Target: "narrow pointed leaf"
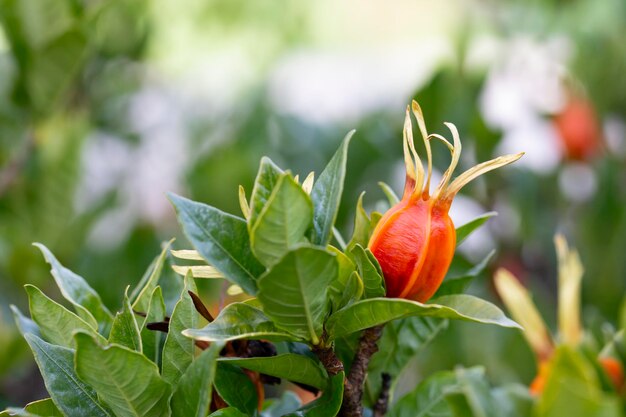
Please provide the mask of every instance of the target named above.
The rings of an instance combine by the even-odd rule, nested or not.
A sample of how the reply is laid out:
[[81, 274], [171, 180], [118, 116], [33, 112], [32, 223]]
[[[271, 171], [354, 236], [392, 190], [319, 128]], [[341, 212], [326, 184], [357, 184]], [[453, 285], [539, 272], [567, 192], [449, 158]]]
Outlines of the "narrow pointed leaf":
[[95, 320], [100, 333], [107, 336], [114, 317], [103, 303], [100, 297], [94, 289], [81, 277], [63, 266], [43, 244], [35, 243], [34, 245], [38, 247], [51, 267], [51, 273], [64, 298], [71, 302], [76, 309], [77, 314], [87, 322], [93, 324], [92, 320]]
[[453, 295], [438, 298], [431, 304], [424, 304], [414, 301], [400, 299], [376, 298], [359, 301], [339, 311], [331, 316], [326, 323], [327, 331], [331, 339], [401, 318], [413, 316], [432, 317], [455, 319], [497, 325], [504, 327], [521, 328], [518, 324], [505, 316], [503, 312], [496, 306], [486, 301], [470, 295]]
[[139, 352], [143, 352], [139, 328], [136, 321], [135, 316], [130, 305], [130, 302], [127, 296], [125, 296], [122, 311], [117, 313], [111, 327], [111, 331], [108, 339], [109, 343], [115, 343]]
[[23, 315], [23, 313], [14, 305], [10, 305], [10, 308], [12, 311], [16, 325], [21, 334], [24, 335], [28, 333], [34, 334], [36, 336], [41, 337], [39, 326], [31, 319]]
[[258, 405], [258, 396], [256, 388], [248, 375], [239, 368], [228, 363], [218, 362], [216, 371], [215, 388], [220, 396], [229, 406], [234, 407], [246, 415], [255, 415]]
[[305, 356], [297, 354], [288, 353], [270, 357], [240, 358], [220, 358], [219, 362], [236, 365], [243, 368], [295, 382], [306, 384], [320, 389], [324, 389], [328, 381], [328, 377], [326, 372], [317, 361]]
[[299, 337], [312, 341], [316, 345], [322, 332], [323, 321], [329, 312], [328, 288], [333, 280], [337, 278], [338, 268], [335, 256], [319, 248], [305, 246], [288, 253], [281, 261], [259, 279], [259, 286], [258, 299], [263, 306], [264, 313], [274, 321], [275, 325]]
[[214, 342], [208, 349], [204, 351], [189, 365], [180, 379], [171, 400], [172, 417], [205, 417], [208, 413], [211, 400], [212, 387], [216, 373], [216, 360], [223, 345]]
[[192, 276], [189, 273], [185, 278], [185, 286], [181, 294], [180, 299], [176, 305], [170, 319], [168, 332], [163, 349], [163, 359], [162, 372], [164, 380], [175, 386], [178, 381], [187, 368], [193, 361], [195, 353], [195, 345], [193, 340], [186, 337], [182, 334], [183, 330], [196, 327], [198, 322], [198, 315], [188, 291], [198, 293]]
[[254, 225], [263, 208], [264, 208], [281, 176], [284, 172], [267, 157], [263, 157], [261, 160], [259, 170], [256, 178], [251, 196], [250, 205], [250, 214], [248, 220], [248, 225]]
[[497, 216], [497, 212], [488, 212], [478, 217], [463, 225], [456, 228], [456, 241], [457, 247], [472, 233], [484, 224], [488, 220], [492, 217]]
[[358, 199], [355, 214], [355, 218], [353, 230], [353, 234], [350, 241], [347, 246], [349, 252], [356, 244], [360, 244], [361, 246], [366, 247], [368, 243], [372, 231], [370, 218], [363, 207], [363, 198], [366, 192], [362, 192]]
[[140, 333], [144, 355], [150, 359], [156, 364], [160, 364], [161, 350], [161, 343], [165, 336], [162, 332], [150, 330], [146, 327], [148, 323], [159, 322], [163, 321], [166, 315], [165, 303], [163, 299], [161, 287], [159, 286], [153, 291], [146, 318], [143, 322]]
[[390, 206], [392, 207], [398, 203], [400, 201], [399, 198], [390, 186], [384, 182], [380, 181], [382, 182], [378, 182], [379, 187], [380, 186], [388, 201]]
[[346, 168], [347, 154], [349, 143], [355, 131], [352, 131], [347, 134], [339, 148], [328, 164], [322, 172], [313, 187], [311, 194], [314, 207], [314, 216], [313, 220], [315, 232], [313, 242], [318, 245], [325, 246], [329, 242], [334, 224], [336, 219], [343, 190]]
[[24, 336], [32, 351], [45, 383], [46, 388], [57, 407], [67, 416], [115, 416], [107, 407], [100, 403], [95, 390], [77, 376], [74, 367], [74, 350], [50, 344], [32, 334], [25, 334]]
[[90, 325], [77, 315], [68, 310], [64, 307], [49, 298], [35, 286], [29, 285], [25, 285], [29, 300], [29, 305], [32, 318], [38, 325], [41, 333], [46, 340], [54, 344], [66, 347], [72, 347], [73, 337], [73, 333], [77, 330], [82, 330], [94, 335], [103, 341], [105, 340], [102, 336], [97, 333], [95, 328]]
[[148, 310], [150, 299], [154, 290], [157, 286], [163, 270], [169, 248], [174, 239], [167, 242], [164, 246], [160, 254], [154, 259], [130, 297], [132, 301], [132, 309], [136, 311], [145, 312]]
[[230, 341], [242, 339], [264, 339], [276, 341], [285, 340], [297, 340], [297, 338], [287, 332], [276, 327], [274, 323], [258, 308], [245, 303], [232, 303], [222, 310], [215, 320], [204, 327], [200, 329], [188, 329], [182, 332], [186, 336], [194, 339], [207, 341], [211, 342], [216, 341]]
[[350, 302], [360, 299], [363, 292], [363, 284], [359, 276], [353, 276], [356, 272], [356, 266], [350, 258], [343, 252], [329, 245], [329, 250], [336, 255], [338, 267], [337, 279], [331, 281], [328, 290], [330, 300], [333, 312], [339, 310]]
[[169, 197], [176, 209], [178, 217], [187, 237], [201, 256], [211, 265], [218, 269], [232, 283], [238, 285], [248, 293], [254, 295], [257, 291], [256, 279], [265, 269], [254, 256], [251, 250], [248, 231], [245, 220], [223, 212], [213, 207], [170, 194]]
[[249, 223], [251, 247], [257, 258], [268, 267], [274, 264], [284, 256], [287, 251], [305, 240], [305, 233], [311, 225], [313, 213], [313, 208], [310, 198], [289, 174], [283, 174], [279, 179], [265, 205], [253, 223]]
[[352, 248], [350, 252], [357, 266], [364, 285], [364, 297], [367, 298], [383, 297], [385, 295], [384, 282], [378, 263], [373, 256], [368, 256], [369, 249], [364, 249], [359, 243]]
[[[97, 391], [99, 398], [109, 406], [118, 417], [166, 417], [171, 415], [168, 403], [171, 393], [171, 387], [160, 376], [156, 365], [140, 353], [121, 346], [114, 345], [105, 347], [100, 347], [90, 335], [78, 332], [75, 336], [76, 346], [75, 369], [81, 379], [89, 384]], [[76, 415], [91, 415], [89, 414], [72, 414]]]

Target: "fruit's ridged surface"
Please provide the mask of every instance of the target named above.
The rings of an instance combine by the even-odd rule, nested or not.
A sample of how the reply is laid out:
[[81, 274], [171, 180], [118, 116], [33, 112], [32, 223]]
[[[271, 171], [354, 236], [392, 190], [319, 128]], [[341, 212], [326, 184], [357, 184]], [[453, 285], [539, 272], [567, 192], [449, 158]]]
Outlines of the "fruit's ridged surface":
[[435, 293], [446, 273], [453, 257], [456, 237], [454, 227], [446, 211], [435, 208], [430, 200], [421, 200], [405, 199], [393, 208], [381, 219], [372, 236], [369, 246], [382, 268], [386, 284], [388, 297], [408, 298], [423, 302]]

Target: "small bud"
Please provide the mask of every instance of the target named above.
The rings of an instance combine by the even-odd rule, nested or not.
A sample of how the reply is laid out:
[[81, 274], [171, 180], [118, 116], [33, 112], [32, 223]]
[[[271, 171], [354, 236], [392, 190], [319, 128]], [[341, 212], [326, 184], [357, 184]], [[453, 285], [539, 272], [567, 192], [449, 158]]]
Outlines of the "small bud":
[[[424, 302], [434, 295], [448, 270], [454, 254], [456, 243], [456, 231], [448, 212], [454, 197], [463, 186], [482, 174], [513, 162], [520, 158], [523, 154], [503, 156], [478, 165], [466, 171], [451, 181], [452, 176], [460, 158], [461, 144], [456, 127], [452, 124], [446, 123], [453, 136], [453, 144], [438, 135], [428, 135], [422, 112], [417, 102], [412, 101], [412, 109], [424, 142], [427, 156], [427, 170], [425, 171], [414, 145], [410, 110], [407, 106], [404, 128], [403, 142], [406, 176], [404, 194], [400, 202], [390, 209], [381, 219], [370, 238], [369, 247], [379, 262], [383, 271], [388, 297], [406, 298]], [[452, 153], [451, 162], [434, 194], [430, 196], [430, 184], [432, 173], [432, 159], [430, 138], [441, 140]]]

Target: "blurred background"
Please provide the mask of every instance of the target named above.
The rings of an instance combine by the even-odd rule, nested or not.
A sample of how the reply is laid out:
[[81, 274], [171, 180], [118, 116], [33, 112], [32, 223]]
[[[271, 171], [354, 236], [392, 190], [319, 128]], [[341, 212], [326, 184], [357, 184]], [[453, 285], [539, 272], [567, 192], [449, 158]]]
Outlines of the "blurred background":
[[[583, 309], [586, 328], [600, 337], [617, 323], [626, 283], [626, 3], [621, 0], [463, 1], [283, 0], [0, 0], [0, 408], [45, 396], [29, 351], [14, 327], [8, 304], [27, 309], [23, 284], [32, 283], [55, 295], [48, 267], [32, 242], [43, 242], [68, 267], [87, 279], [113, 311], [118, 309], [125, 286], [136, 283], [165, 240], [177, 235], [176, 248], [187, 248], [165, 193], [172, 191], [238, 214], [237, 185], [242, 184], [250, 192], [260, 157], [267, 154], [279, 165], [301, 175], [321, 170], [349, 129], [358, 129], [350, 150], [347, 180], [338, 226], [349, 237], [357, 196], [365, 189], [367, 210], [376, 209], [384, 196], [376, 183], [383, 180], [400, 192], [404, 178], [400, 139], [405, 107], [413, 97], [421, 103], [430, 131], [447, 135], [443, 121], [456, 123], [465, 147], [459, 171], [498, 154], [525, 151], [527, 155], [519, 162], [466, 186], [451, 208], [457, 226], [491, 209], [500, 214], [460, 247], [455, 268], [480, 260], [493, 249], [497, 251], [487, 273], [472, 284], [471, 292], [498, 302], [490, 278], [496, 266], [506, 266], [530, 287], [548, 322], [555, 323], [556, 263], [552, 238], [558, 230], [580, 251], [586, 272], [583, 282]], [[453, 325], [415, 361], [405, 376], [408, 381], [456, 365], [484, 364], [493, 383], [516, 381], [528, 384], [535, 372], [533, 356], [519, 333], [461, 322]], [[435, 144], [435, 165], [441, 172], [447, 167], [449, 155], [446, 149]], [[217, 297], [220, 285], [204, 284], [205, 298]]]

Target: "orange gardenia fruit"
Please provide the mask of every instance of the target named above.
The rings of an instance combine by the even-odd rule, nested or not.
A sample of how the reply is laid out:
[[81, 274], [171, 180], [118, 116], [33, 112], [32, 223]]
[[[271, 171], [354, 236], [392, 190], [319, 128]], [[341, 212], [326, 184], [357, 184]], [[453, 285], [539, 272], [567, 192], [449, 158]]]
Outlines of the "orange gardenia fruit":
[[[469, 169], [451, 181], [452, 174], [458, 163], [462, 147], [456, 127], [452, 124], [446, 123], [453, 136], [453, 144], [439, 135], [427, 133], [422, 112], [417, 102], [412, 101], [412, 110], [417, 121], [424, 143], [427, 155], [427, 170], [426, 173], [414, 146], [410, 110], [407, 106], [404, 128], [403, 142], [406, 171], [406, 182], [403, 196], [401, 201], [384, 214], [373, 232], [368, 245], [382, 268], [388, 297], [404, 298], [425, 302], [435, 294], [448, 270], [454, 254], [456, 243], [456, 233], [454, 225], [448, 213], [453, 199], [462, 187], [480, 175], [513, 162], [520, 158], [524, 153], [502, 156], [480, 164]], [[432, 157], [430, 143], [431, 138], [439, 139], [448, 147], [452, 155], [451, 162], [435, 192], [430, 195], [430, 184], [432, 173]]]

